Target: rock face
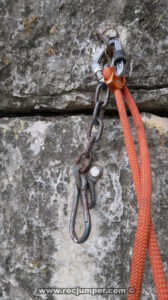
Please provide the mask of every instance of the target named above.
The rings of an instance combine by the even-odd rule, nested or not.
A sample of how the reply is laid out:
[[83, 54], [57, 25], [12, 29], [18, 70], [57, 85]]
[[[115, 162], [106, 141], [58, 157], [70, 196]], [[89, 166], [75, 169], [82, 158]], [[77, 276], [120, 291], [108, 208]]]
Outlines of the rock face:
[[59, 0], [54, 1], [48, 0], [35, 1], [31, 0], [25, 1], [21, 0], [13, 1], [1, 1], [0, 8], [1, 19], [0, 38], [0, 68], [1, 72], [0, 93], [1, 97], [0, 106], [0, 111], [11, 112], [54, 111], [67, 110], [71, 111], [90, 108], [93, 102], [94, 88], [96, 83], [90, 68], [95, 49], [99, 46], [95, 35], [98, 30], [114, 27], [119, 31], [122, 42], [127, 54], [127, 81], [133, 92], [139, 106], [143, 111], [168, 110], [168, 87], [167, 74], [168, 68], [166, 63], [167, 59], [168, 33], [167, 0], [159, 1], [110, 1], [95, 1], [91, 0], [81, 1]]
[[[69, 235], [69, 221], [74, 192], [73, 163], [84, 148], [86, 141], [86, 131], [90, 117], [88, 115], [93, 109], [94, 95], [97, 82], [91, 71], [92, 58], [100, 44], [96, 38], [96, 32], [109, 28], [114, 28], [119, 32], [122, 43], [127, 53], [126, 80], [140, 110], [145, 124], [151, 157], [153, 190], [152, 203], [152, 215], [165, 269], [167, 273], [168, 253], [167, 220], [168, 202], [167, 198], [168, 168], [167, 152], [168, 142], [168, 82], [167, 78], [168, 66], [167, 62], [168, 30], [167, 0], [126, 1], [60, 0], [42, 0], [38, 1], [28, 0], [2, 0], [0, 4], [0, 131], [0, 191], [0, 299], [8, 300], [59, 299], [76, 299], [76, 295], [39, 295], [38, 288], [56, 287], [65, 288], [73, 288], [77, 286], [81, 288], [128, 288], [133, 247], [137, 220], [138, 208], [122, 132], [114, 101], [110, 101], [105, 122], [104, 134], [100, 144], [95, 147], [95, 159], [104, 169], [104, 175], [97, 185], [97, 206], [91, 210], [92, 230], [88, 241], [81, 245], [74, 244]], [[147, 256], [142, 295], [143, 300], [157, 299], [149, 260]], [[82, 295], [81, 300], [127, 299], [127, 295], [88, 295]], [[77, 227], [82, 230], [83, 218], [80, 206]]]
[[[19, 300], [28, 299], [34, 299], [38, 288], [53, 287], [59, 287], [63, 288], [80, 286], [88, 288], [105, 287], [118, 287], [127, 288], [129, 284], [130, 267], [132, 258], [132, 252], [137, 221], [137, 202], [134, 189], [120, 123], [118, 119], [105, 119], [105, 126], [101, 143], [94, 149], [95, 159], [104, 169], [104, 174], [102, 178], [97, 184], [97, 206], [91, 210], [92, 228], [89, 240], [81, 245], [74, 244], [69, 236], [68, 225], [74, 193], [73, 162], [83, 149], [86, 139], [86, 130], [89, 119], [87, 116], [70, 116], [72, 117], [42, 118], [5, 118], [0, 121], [1, 142], [0, 147], [0, 178], [1, 201], [0, 258], [1, 263], [0, 270], [2, 299], [15, 299]], [[167, 212], [168, 207], [167, 196], [168, 160], [167, 162], [168, 132], [168, 120], [148, 114], [143, 116], [151, 155], [153, 188], [152, 207], [152, 214], [164, 264], [166, 270], [168, 258], [167, 247], [168, 249], [167, 229], [168, 225]], [[156, 299], [156, 294], [149, 262], [147, 258], [143, 288], [142, 300]], [[126, 296], [102, 296], [81, 295], [83, 299], [126, 299]], [[82, 213], [80, 208], [78, 219], [78, 226], [82, 224]], [[36, 299], [60, 299], [51, 295], [44, 298], [40, 296]], [[68, 295], [63, 295], [61, 299], [67, 299]], [[77, 299], [72, 294], [69, 299]]]

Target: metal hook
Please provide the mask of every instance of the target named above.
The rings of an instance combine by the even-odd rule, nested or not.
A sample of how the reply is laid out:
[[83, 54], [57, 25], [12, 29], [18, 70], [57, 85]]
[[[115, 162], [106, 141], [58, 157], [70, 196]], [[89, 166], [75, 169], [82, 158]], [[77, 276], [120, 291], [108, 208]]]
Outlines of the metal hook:
[[[85, 175], [81, 175], [81, 190], [79, 187], [77, 183], [76, 182], [75, 191], [74, 201], [73, 204], [72, 211], [71, 215], [69, 228], [70, 234], [74, 242], [80, 244], [86, 241], [90, 233], [91, 229], [91, 220], [90, 216], [89, 209], [87, 194], [87, 180]], [[83, 211], [85, 226], [85, 228], [82, 236], [79, 239], [75, 231], [75, 225], [77, 212], [79, 201], [80, 197], [81, 198]], [[94, 206], [94, 201], [91, 200], [91, 204], [90, 208]]]
[[[84, 173], [80, 174], [81, 165], [80, 164], [76, 164], [74, 168], [74, 174], [76, 182], [75, 187], [75, 193], [74, 198], [71, 215], [69, 227], [69, 231], [72, 238], [74, 242], [80, 244], [84, 242], [88, 239], [91, 229], [91, 219], [89, 209], [93, 208], [95, 206], [96, 202], [96, 195], [95, 184], [100, 177], [101, 177], [103, 173], [103, 169], [97, 165], [93, 165], [90, 169], [88, 173]], [[81, 199], [84, 218], [85, 227], [82, 236], [79, 238], [76, 233], [75, 228], [76, 219], [78, 207], [78, 205]], [[89, 190], [90, 194], [90, 201], [88, 201], [87, 191]]]

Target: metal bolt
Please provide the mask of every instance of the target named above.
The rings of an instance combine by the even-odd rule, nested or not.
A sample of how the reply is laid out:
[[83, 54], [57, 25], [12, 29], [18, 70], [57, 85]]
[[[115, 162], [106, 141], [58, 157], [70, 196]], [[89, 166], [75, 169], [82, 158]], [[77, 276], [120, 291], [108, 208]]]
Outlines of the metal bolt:
[[107, 38], [111, 39], [116, 37], [117, 36], [117, 32], [115, 30], [111, 29], [107, 30], [107, 32], [105, 34]]
[[96, 165], [95, 165], [91, 167], [90, 172], [91, 176], [95, 178], [101, 177], [103, 171], [102, 168]]

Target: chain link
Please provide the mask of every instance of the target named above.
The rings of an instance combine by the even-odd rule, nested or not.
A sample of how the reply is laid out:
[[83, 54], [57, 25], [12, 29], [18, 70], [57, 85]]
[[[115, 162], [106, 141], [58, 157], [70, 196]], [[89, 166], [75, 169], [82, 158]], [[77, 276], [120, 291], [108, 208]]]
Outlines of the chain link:
[[[104, 124], [103, 122], [104, 114], [105, 109], [109, 101], [110, 94], [110, 90], [109, 89], [105, 84], [106, 83], [99, 83], [96, 89], [95, 98], [95, 104], [93, 113], [92, 118], [88, 127], [87, 133], [88, 143], [86, 146], [86, 148], [76, 160], [76, 164], [81, 164], [80, 173], [84, 173], [85, 172], [90, 168], [93, 158], [93, 150], [94, 144], [99, 142], [101, 138], [103, 132]], [[107, 89], [105, 98], [103, 101], [101, 97], [100, 98], [101, 91], [106, 88]], [[95, 129], [97, 133], [92, 133]]]

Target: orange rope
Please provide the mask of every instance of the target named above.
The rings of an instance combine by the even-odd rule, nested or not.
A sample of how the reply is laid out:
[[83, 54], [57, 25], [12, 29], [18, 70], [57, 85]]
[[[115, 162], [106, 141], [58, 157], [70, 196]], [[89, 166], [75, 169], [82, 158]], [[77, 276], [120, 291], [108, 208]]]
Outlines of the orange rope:
[[[146, 252], [149, 238], [150, 227], [151, 215], [151, 182], [150, 161], [148, 149], [144, 132], [143, 124], [140, 122], [137, 128], [141, 137], [139, 148], [140, 155], [141, 161], [141, 189], [140, 194], [141, 198], [139, 207], [139, 211], [137, 228], [134, 247], [132, 266], [131, 272], [130, 287], [135, 289], [135, 294], [129, 294], [128, 299], [140, 299], [143, 276], [146, 256]], [[116, 100], [120, 116], [120, 118], [124, 134], [126, 146], [128, 151], [129, 159], [135, 159], [135, 153], [132, 154], [132, 149], [130, 149], [133, 142], [130, 127], [123, 100], [121, 90], [116, 90], [114, 93]], [[136, 172], [134, 165], [132, 165], [132, 173]]]
[[[158, 243], [152, 222], [151, 220], [150, 232], [148, 248], [149, 252], [150, 261], [151, 263], [154, 280], [156, 286], [157, 294], [159, 300], [167, 300], [168, 298], [168, 287], [161, 258]], [[135, 103], [126, 85], [123, 90], [123, 93], [125, 97], [128, 107], [132, 115], [136, 129], [136, 132], [138, 140], [138, 145], [140, 142], [141, 136], [139, 133], [139, 119], [141, 118], [139, 112]], [[137, 156], [135, 156], [136, 161], [137, 159], [137, 164], [135, 165], [136, 171], [138, 175], [138, 180], [134, 179], [134, 185], [135, 185], [138, 202], [139, 204], [141, 200], [140, 189], [140, 170], [137, 169], [138, 161]], [[134, 160], [132, 161], [130, 157], [130, 164], [134, 164]]]
[[[135, 293], [129, 294], [128, 299], [132, 299], [137, 300], [141, 298], [141, 293], [144, 269], [145, 264], [147, 247], [149, 248], [149, 254], [156, 288], [158, 297], [159, 300], [168, 300], [168, 288], [157, 241], [151, 218], [151, 178], [150, 157], [147, 142], [144, 126], [135, 103], [127, 87], [125, 86], [118, 89], [114, 89], [114, 85], [110, 81], [109, 88], [114, 92], [122, 126], [132, 174], [135, 188], [139, 205], [139, 209], [138, 222], [135, 240], [132, 265], [131, 269], [130, 286], [135, 289]], [[121, 90], [123, 87], [123, 92], [129, 109], [132, 115], [136, 129], [136, 133], [138, 141], [140, 157], [140, 168], [139, 165], [137, 155], [131, 131], [122, 95]], [[103, 74], [106, 82], [109, 77], [111, 70], [111, 68], [106, 68]]]

